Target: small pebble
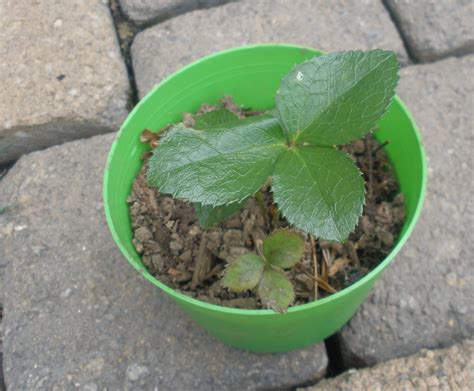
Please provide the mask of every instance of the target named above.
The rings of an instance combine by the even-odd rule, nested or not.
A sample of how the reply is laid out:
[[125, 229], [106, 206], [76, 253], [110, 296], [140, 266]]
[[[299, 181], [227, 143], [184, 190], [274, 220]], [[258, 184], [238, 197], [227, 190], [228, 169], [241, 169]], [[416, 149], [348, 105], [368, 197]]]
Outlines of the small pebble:
[[170, 242], [169, 246], [171, 251], [173, 251], [175, 253], [183, 249], [183, 243], [180, 241], [174, 240]]

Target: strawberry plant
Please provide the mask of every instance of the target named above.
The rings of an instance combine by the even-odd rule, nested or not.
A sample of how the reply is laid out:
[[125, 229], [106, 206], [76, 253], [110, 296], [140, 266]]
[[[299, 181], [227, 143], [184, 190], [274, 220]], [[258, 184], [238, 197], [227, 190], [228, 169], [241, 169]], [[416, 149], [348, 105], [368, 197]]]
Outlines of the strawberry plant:
[[[226, 110], [211, 112], [196, 119], [193, 128], [178, 124], [165, 132], [149, 161], [147, 176], [148, 183], [164, 193], [193, 202], [202, 227], [207, 228], [232, 215], [271, 178], [271, 192], [281, 214], [294, 227], [306, 233], [325, 240], [344, 241], [354, 229], [362, 213], [364, 202], [364, 181], [354, 162], [336, 147], [360, 138], [373, 129], [388, 107], [395, 93], [399, 66], [394, 53], [382, 50], [337, 52], [314, 58], [296, 66], [283, 78], [275, 97], [275, 109], [261, 115], [241, 119]], [[286, 264], [265, 253], [265, 244], [261, 255], [246, 255], [228, 268], [224, 282], [231, 289], [250, 289], [256, 286], [263, 301], [272, 307], [282, 309], [289, 300], [276, 302], [265, 289], [277, 289], [282, 279], [281, 269], [292, 266], [294, 258], [289, 255], [295, 248], [286, 252], [283, 239], [278, 248], [289, 257]]]
[[271, 234], [263, 241], [263, 245], [257, 244], [258, 255], [251, 253], [245, 254], [239, 257], [227, 268], [223, 281], [223, 285], [235, 291], [243, 291], [257, 287], [257, 291], [262, 303], [266, 306], [282, 312], [294, 301], [294, 291], [291, 283], [285, 275], [283, 269], [292, 267], [298, 263], [303, 255], [304, 251], [304, 240], [296, 233], [285, 230], [278, 230]]

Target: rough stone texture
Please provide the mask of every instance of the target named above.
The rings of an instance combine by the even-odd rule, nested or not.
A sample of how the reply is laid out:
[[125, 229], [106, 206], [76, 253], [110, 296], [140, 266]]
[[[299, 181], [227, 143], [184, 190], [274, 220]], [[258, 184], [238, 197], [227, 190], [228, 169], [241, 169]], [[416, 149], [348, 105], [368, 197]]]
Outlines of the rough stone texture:
[[412, 54], [418, 61], [427, 62], [453, 55], [465, 54], [474, 52], [474, 2], [470, 0], [384, 0], [398, 24]]
[[447, 346], [455, 341], [474, 335], [474, 244], [472, 232], [474, 222], [472, 140], [474, 79], [473, 75], [474, 59], [473, 55], [461, 59], [451, 58], [432, 64], [407, 67], [401, 71], [401, 79], [398, 91], [412, 112], [421, 130], [428, 158], [429, 175], [427, 197], [422, 215], [412, 236], [400, 254], [385, 272], [374, 291], [340, 335], [346, 366], [369, 365], [392, 358], [411, 354], [420, 349]]
[[53, 1], [5, 0], [0, 2], [0, 70], [2, 84], [0, 95], [0, 163], [14, 159], [24, 153], [73, 139], [116, 130], [126, 115], [129, 86], [128, 76], [120, 53], [115, 30], [106, 1], [96, 0], [57, 0]]
[[267, 42], [282, 42], [299, 44], [326, 50], [338, 50], [382, 48], [396, 51], [403, 63], [407, 59], [402, 42], [386, 10], [379, 0], [335, 0], [330, 2], [322, 0], [266, 0], [232, 3], [206, 10], [195, 11], [175, 18], [146, 30], [137, 35], [132, 46], [132, 58], [135, 75], [140, 96], [144, 96], [154, 85], [168, 75], [189, 63], [213, 52], [247, 44]]
[[9, 233], [0, 237], [0, 256], [7, 259], [5, 286], [6, 292], [4, 314], [4, 368], [7, 387], [12, 390], [52, 389], [123, 390], [247, 390], [295, 386], [316, 379], [324, 374], [327, 363], [324, 345], [320, 344], [301, 351], [274, 355], [258, 355], [229, 348], [209, 336], [159, 291], [140, 277], [126, 262], [111, 239], [103, 214], [101, 183], [105, 157], [114, 135], [107, 135], [73, 142], [23, 156], [0, 183], [0, 198], [20, 203], [20, 208], [8, 215]]
[[162, 21], [183, 13], [193, 10], [203, 8], [207, 8], [238, 0], [119, 0], [120, 5], [124, 13], [127, 17], [138, 25], [146, 25]]
[[344, 391], [388, 390], [393, 391], [426, 390], [471, 390], [474, 384], [474, 340], [467, 340], [448, 349], [434, 350], [423, 350], [412, 356], [404, 358], [394, 359], [371, 368], [359, 370], [351, 370], [335, 378], [324, 380], [312, 387], [300, 391], [317, 391], [321, 390]]

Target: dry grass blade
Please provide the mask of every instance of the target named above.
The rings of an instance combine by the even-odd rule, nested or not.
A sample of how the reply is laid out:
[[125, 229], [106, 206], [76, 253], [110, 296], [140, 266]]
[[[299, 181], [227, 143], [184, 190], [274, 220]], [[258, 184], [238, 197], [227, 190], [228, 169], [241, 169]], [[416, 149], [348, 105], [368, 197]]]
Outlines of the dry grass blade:
[[318, 296], [318, 270], [316, 248], [316, 242], [313, 236], [309, 234], [311, 245], [311, 251], [313, 270], [313, 277], [314, 285], [313, 290], [314, 300], [316, 300]]
[[327, 254], [323, 251], [323, 254], [321, 266], [321, 277], [324, 282], [328, 283], [328, 277], [329, 279], [328, 272], [329, 266], [327, 258]]

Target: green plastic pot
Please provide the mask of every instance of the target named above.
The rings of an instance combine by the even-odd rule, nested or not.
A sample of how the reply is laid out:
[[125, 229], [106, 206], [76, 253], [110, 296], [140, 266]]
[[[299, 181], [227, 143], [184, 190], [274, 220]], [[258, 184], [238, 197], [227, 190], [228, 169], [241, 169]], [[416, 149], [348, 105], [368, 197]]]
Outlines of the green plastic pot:
[[308, 304], [292, 307], [283, 315], [270, 310], [251, 310], [235, 309], [209, 304], [189, 297], [161, 283], [146, 270], [132, 244], [132, 232], [126, 200], [134, 180], [142, 164], [140, 157], [148, 147], [139, 141], [139, 134], [146, 128], [158, 130], [167, 124], [180, 121], [182, 112], [195, 112], [203, 102], [216, 104], [222, 96], [229, 95], [239, 104], [256, 109], [268, 109], [273, 107], [275, 93], [282, 77], [296, 64], [323, 53], [317, 50], [289, 45], [271, 45], [249, 46], [225, 51], [204, 58], [183, 68], [159, 84], [138, 104], [125, 121], [110, 150], [104, 176], [104, 201], [106, 217], [114, 240], [131, 265], [144, 277], [172, 298], [202, 327], [228, 345], [256, 352], [282, 352], [300, 348], [321, 341], [338, 330], [350, 319], [369, 292], [380, 275], [406, 242], [420, 214], [426, 189], [426, 164], [425, 155], [415, 122], [401, 100], [397, 97], [380, 123], [376, 136], [380, 142], [391, 141], [385, 148], [393, 164], [406, 204], [406, 220], [399, 238], [391, 253], [371, 272], [353, 285], [331, 296]]

